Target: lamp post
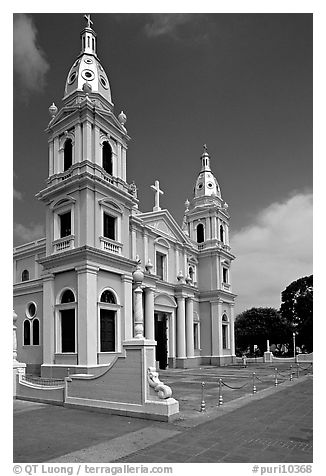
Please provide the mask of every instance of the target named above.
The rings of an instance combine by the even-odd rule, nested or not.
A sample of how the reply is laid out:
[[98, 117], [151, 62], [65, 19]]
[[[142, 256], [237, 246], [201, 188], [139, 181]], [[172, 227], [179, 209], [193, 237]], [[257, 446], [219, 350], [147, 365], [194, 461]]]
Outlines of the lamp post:
[[295, 340], [296, 334], [297, 333], [293, 332], [293, 345], [294, 351], [293, 349], [294, 354], [294, 358], [296, 357], [296, 353]]

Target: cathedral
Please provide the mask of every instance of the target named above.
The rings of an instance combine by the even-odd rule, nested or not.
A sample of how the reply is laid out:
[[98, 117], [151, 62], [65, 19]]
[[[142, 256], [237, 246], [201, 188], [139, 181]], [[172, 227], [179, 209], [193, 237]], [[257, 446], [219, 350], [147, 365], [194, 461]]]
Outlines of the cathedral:
[[[169, 211], [160, 207], [162, 191], [158, 179], [152, 186], [155, 201], [152, 211], [141, 211], [136, 185], [127, 181], [127, 157], [129, 137], [126, 127], [127, 118], [123, 111], [116, 115], [113, 105], [109, 79], [97, 55], [97, 38], [90, 16], [85, 15], [86, 24], [81, 33], [81, 50], [70, 68], [65, 83], [63, 100], [59, 109], [54, 103], [49, 107], [50, 121], [46, 130], [48, 141], [48, 176], [44, 188], [35, 195], [44, 205], [46, 212], [45, 237], [16, 247], [14, 251], [14, 310], [17, 339], [17, 360], [26, 364], [26, 373], [49, 378], [63, 378], [69, 375], [95, 375], [102, 369], [112, 369], [141, 347], [152, 349], [148, 357], [151, 369], [190, 368], [205, 365], [225, 365], [235, 361], [234, 323], [234, 299], [231, 282], [231, 263], [235, 256], [231, 253], [229, 237], [229, 212], [218, 182], [212, 170], [213, 162], [205, 144], [200, 160], [191, 201], [186, 200], [183, 222], [179, 225]], [[129, 360], [131, 370], [128, 382], [137, 374], [138, 357]], [[119, 372], [122, 380], [125, 370], [121, 365]]]

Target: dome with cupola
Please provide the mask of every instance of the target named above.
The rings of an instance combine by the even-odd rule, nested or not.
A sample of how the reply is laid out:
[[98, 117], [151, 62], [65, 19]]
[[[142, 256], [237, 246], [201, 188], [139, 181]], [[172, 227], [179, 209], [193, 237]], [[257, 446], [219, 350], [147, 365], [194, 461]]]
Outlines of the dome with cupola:
[[77, 90], [92, 93], [100, 93], [106, 100], [112, 104], [111, 91], [108, 78], [97, 56], [96, 49], [97, 45], [96, 32], [90, 27], [93, 23], [90, 18], [90, 14], [83, 17], [87, 20], [87, 25], [81, 33], [81, 38], [82, 46], [81, 53], [72, 66], [68, 74], [65, 86], [65, 97]]
[[219, 185], [214, 175], [211, 170], [210, 165], [210, 155], [208, 154], [206, 145], [205, 144], [203, 153], [201, 156], [201, 170], [199, 174], [195, 185], [194, 198], [204, 197], [211, 196], [216, 196], [221, 198], [221, 193]]

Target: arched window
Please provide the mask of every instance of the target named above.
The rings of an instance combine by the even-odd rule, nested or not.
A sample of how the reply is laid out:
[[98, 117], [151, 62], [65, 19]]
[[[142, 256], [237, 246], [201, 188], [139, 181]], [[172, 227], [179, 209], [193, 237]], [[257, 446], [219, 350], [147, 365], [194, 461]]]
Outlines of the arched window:
[[191, 280], [193, 281], [194, 277], [194, 271], [192, 267], [190, 266], [188, 270], [188, 273]]
[[114, 304], [116, 304], [116, 299], [112, 291], [108, 290], [105, 290], [102, 294], [100, 300], [100, 302]]
[[27, 320], [24, 321], [23, 330], [23, 339], [24, 345], [30, 345], [31, 341], [30, 328], [30, 322]]
[[224, 229], [222, 225], [220, 225], [220, 240], [223, 244], [224, 242]]
[[226, 314], [224, 313], [222, 317], [222, 343], [223, 349], [227, 349], [228, 347], [228, 319]]
[[104, 143], [103, 141], [102, 152], [102, 164], [104, 169], [108, 174], [112, 175], [112, 150], [110, 145], [109, 142], [105, 141]]
[[32, 331], [33, 341], [33, 345], [39, 345], [39, 321], [38, 319], [34, 319], [32, 323]]
[[196, 228], [197, 234], [197, 243], [201, 243], [204, 242], [204, 225], [201, 223], [197, 225], [197, 230]]
[[63, 291], [63, 293], [61, 299], [61, 303], [68, 303], [75, 302], [75, 297], [73, 293], [70, 289]]
[[72, 141], [71, 139], [67, 139], [65, 142], [64, 147], [64, 171], [68, 170], [71, 167], [72, 163]]
[[28, 281], [30, 279], [29, 276], [29, 271], [25, 269], [22, 273], [22, 275], [21, 280], [24, 281]]

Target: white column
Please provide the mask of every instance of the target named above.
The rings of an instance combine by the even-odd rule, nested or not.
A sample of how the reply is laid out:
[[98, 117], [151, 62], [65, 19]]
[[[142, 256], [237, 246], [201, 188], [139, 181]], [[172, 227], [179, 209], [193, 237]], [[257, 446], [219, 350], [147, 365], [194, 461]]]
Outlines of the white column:
[[193, 357], [194, 355], [194, 335], [193, 314], [193, 299], [190, 297], [186, 299], [186, 343], [187, 357]]
[[217, 239], [217, 220], [215, 216], [213, 216], [212, 219], [212, 239]]
[[149, 287], [148, 287], [146, 288], [145, 289], [145, 338], [150, 340], [154, 340], [155, 338], [154, 321], [154, 289]]
[[206, 220], [206, 230], [205, 241], [211, 239], [211, 226], [210, 217], [207, 217]]
[[97, 292], [97, 275], [99, 268], [88, 265], [84, 265], [77, 268], [76, 267], [78, 287], [78, 303], [76, 320], [77, 330], [77, 341], [78, 363], [80, 365], [97, 365], [98, 337], [97, 333], [98, 325]]
[[148, 235], [146, 230], [144, 230], [143, 234], [143, 238], [144, 256], [144, 264], [146, 265], [148, 261]]
[[222, 305], [223, 307], [223, 302], [220, 298], [219, 300], [218, 305], [218, 343], [219, 347], [218, 351], [218, 355], [222, 355], [223, 351], [223, 347], [222, 330], [222, 316], [223, 310]]
[[175, 253], [175, 281], [177, 280], [177, 276], [180, 270], [179, 267], [179, 250], [176, 244]]
[[210, 303], [211, 311], [211, 352], [212, 356], [214, 356], [218, 355], [218, 301], [214, 301]]
[[188, 276], [187, 261], [187, 255], [185, 250], [184, 252], [184, 269], [183, 273], [185, 278]]
[[52, 365], [54, 362], [54, 356], [55, 350], [54, 346], [55, 342], [55, 332], [54, 297], [54, 276], [55, 275], [51, 274], [43, 277], [43, 343], [43, 364]]
[[38, 279], [39, 278], [38, 273], [38, 261], [37, 261], [39, 257], [37, 253], [34, 258], [35, 259], [34, 266], [34, 279]]
[[175, 346], [176, 342], [175, 321], [175, 310], [170, 314], [169, 318], [170, 322], [169, 323], [169, 357], [173, 358], [176, 357]]
[[121, 178], [122, 178], [123, 173], [122, 170], [122, 148], [121, 143], [117, 143], [117, 176]]
[[137, 242], [136, 233], [136, 229], [134, 228], [132, 228], [131, 233], [131, 259], [135, 260], [137, 252], [136, 249], [136, 240]]
[[79, 123], [78, 122], [75, 126], [75, 140], [74, 145], [75, 149], [74, 156], [74, 163], [81, 162], [82, 160], [82, 141], [81, 124]]
[[95, 125], [94, 128], [94, 139], [93, 143], [94, 151], [94, 159], [96, 164], [100, 166], [102, 166], [102, 159], [101, 155], [102, 151], [102, 148], [100, 144], [100, 131], [99, 127]]
[[228, 306], [230, 306], [230, 342], [231, 354], [234, 355], [235, 355], [235, 345], [234, 326], [234, 303], [232, 303]]
[[53, 157], [54, 151], [54, 145], [52, 140], [51, 140], [48, 145], [49, 149], [49, 176], [51, 176], [54, 172], [54, 155]]
[[62, 164], [59, 163], [60, 159], [59, 152], [59, 138], [57, 137], [55, 137], [53, 142], [54, 146], [53, 144], [54, 149], [53, 150], [54, 157], [53, 161], [54, 160], [53, 164], [54, 174], [56, 174], [62, 171], [63, 169], [63, 168]]
[[83, 124], [83, 160], [87, 160], [91, 161], [92, 157], [91, 140], [91, 124], [87, 121], [86, 120]]
[[123, 284], [124, 296], [124, 305], [123, 309], [124, 317], [124, 336], [125, 340], [130, 340], [133, 336], [133, 330], [132, 307], [132, 276], [126, 275], [122, 275], [121, 280]]
[[124, 148], [122, 148], [121, 161], [122, 159], [122, 174], [121, 178], [125, 181], [126, 181], [126, 149]]
[[225, 229], [225, 244], [229, 245], [229, 228], [226, 224]]
[[142, 282], [144, 277], [139, 265], [136, 270], [133, 274], [133, 280], [135, 284], [134, 295], [134, 338], [139, 339], [144, 339], [144, 325], [143, 306], [143, 302], [142, 295], [143, 291], [141, 287]]
[[177, 357], [182, 358], [186, 358], [186, 350], [185, 327], [185, 298], [182, 296], [177, 296], [177, 306], [178, 304], [177, 311]]

